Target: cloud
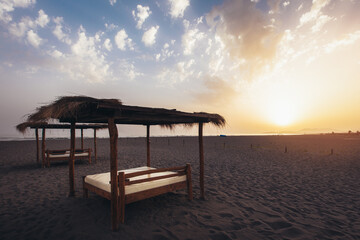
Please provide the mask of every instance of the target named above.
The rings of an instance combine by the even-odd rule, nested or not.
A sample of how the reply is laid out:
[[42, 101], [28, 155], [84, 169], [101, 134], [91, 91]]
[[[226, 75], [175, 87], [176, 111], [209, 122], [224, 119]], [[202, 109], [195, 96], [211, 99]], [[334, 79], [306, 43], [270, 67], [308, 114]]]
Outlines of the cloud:
[[189, 5], [190, 5], [190, 1], [188, 0], [169, 0], [170, 8], [170, 14], [172, 18], [181, 18], [184, 16], [184, 12]]
[[188, 55], [192, 54], [192, 52], [198, 41], [204, 38], [205, 35], [196, 28], [194, 29], [188, 29], [182, 37], [182, 45], [184, 50], [183, 51], [184, 55]]
[[163, 68], [157, 76], [156, 76], [162, 86], [173, 87], [175, 84], [183, 82], [192, 80], [196, 75], [194, 65], [196, 65], [196, 63], [195, 59], [191, 59], [188, 61], [181, 61], [169, 68]]
[[325, 50], [327, 53], [331, 53], [332, 52], [337, 48], [343, 46], [347, 46], [353, 44], [360, 39], [360, 30], [355, 32], [354, 32], [347, 35], [343, 38], [339, 40], [336, 40], [330, 43], [325, 46]]
[[232, 102], [233, 98], [237, 96], [237, 94], [238, 94], [233, 85], [219, 77], [206, 75], [203, 79], [204, 85], [206, 87], [206, 91], [195, 93], [194, 95], [197, 100], [198, 101], [205, 104], [214, 106], [219, 106], [223, 107], [227, 105]]
[[41, 8], [38, 13], [39, 13], [38, 18], [36, 20], [36, 24], [43, 28], [48, 24], [50, 20], [49, 19], [48, 15], [46, 14], [45, 13]]
[[132, 12], [132, 14], [134, 18], [137, 23], [136, 28], [141, 29], [142, 27], [142, 25], [145, 21], [150, 15], [153, 12], [151, 12], [149, 7], [147, 6], [137, 5], [137, 12], [136, 14], [134, 9]]
[[36, 2], [36, 0], [9, 0], [5, 1], [1, 1], [0, 6], [0, 21], [2, 21], [6, 23], [9, 23], [11, 20], [12, 22], [12, 17], [9, 13], [15, 10], [15, 8], [26, 8], [31, 6], [35, 4]]
[[104, 43], [105, 50], [106, 48], [109, 52], [110, 51], [112, 50], [112, 46], [111, 41], [108, 37], [104, 42]]
[[77, 80], [82, 79], [91, 82], [104, 82], [107, 78], [111, 78], [112, 76], [110, 69], [110, 64], [106, 60], [104, 54], [99, 50], [101, 49], [99, 35], [97, 34], [93, 37], [87, 36], [85, 29], [81, 26], [78, 32], [78, 39], [71, 47], [72, 53], [66, 56], [61, 63], [61, 70], [68, 73], [72, 79], [76, 79]]
[[65, 43], [69, 45], [71, 44], [71, 40], [68, 35], [64, 33], [62, 29], [63, 29], [62, 22], [63, 24], [63, 18], [61, 17], [57, 17], [52, 21], [54, 21], [56, 25], [55, 28], [52, 33], [55, 35], [58, 40]]
[[56, 50], [54, 50], [47, 53], [54, 58], [57, 58], [58, 59], [64, 56], [64, 54], [58, 50], [54, 49]]
[[330, 0], [314, 0], [312, 5], [311, 10], [303, 14], [300, 19], [300, 23], [298, 27], [302, 27], [303, 25], [312, 21], [316, 21], [320, 16], [322, 16], [321, 10], [327, 5], [330, 3]]
[[227, 51], [233, 59], [233, 60], [241, 62], [245, 61], [247, 63], [240, 66], [247, 71], [248, 79], [252, 79], [261, 72], [267, 66], [271, 65], [276, 53], [277, 48], [282, 37], [282, 32], [271, 27], [271, 19], [269, 19], [269, 15], [256, 8], [256, 3], [243, 0], [226, 1], [220, 6], [214, 7], [210, 13], [206, 17], [207, 22], [215, 32], [215, 35], [221, 39], [225, 46], [224, 51]]
[[43, 40], [32, 30], [29, 30], [27, 33], [27, 39], [30, 44], [35, 47], [38, 48], [41, 44]]
[[128, 36], [125, 30], [123, 29], [119, 31], [118, 32], [115, 37], [115, 42], [117, 46], [120, 50], [125, 51], [128, 47], [131, 50], [133, 50], [133, 46], [132, 39], [128, 37]]
[[42, 9], [40, 10], [39, 10], [37, 19], [35, 20], [27, 16], [21, 18], [21, 19], [18, 23], [14, 22], [10, 23], [9, 26], [9, 32], [13, 35], [17, 37], [21, 37], [25, 35], [25, 31], [26, 32], [30, 29], [36, 29], [39, 25], [39, 27], [44, 28], [49, 22], [49, 18]]
[[117, 70], [119, 71], [118, 75], [122, 77], [120, 78], [124, 78], [131, 81], [140, 76], [143, 76], [144, 74], [138, 71], [135, 66], [133, 62], [130, 62], [126, 60], [123, 59], [119, 61]]
[[[174, 50], [170, 50], [170, 45], [167, 43], [165, 43], [162, 48], [161, 53], [156, 54], [155, 59], [156, 57], [156, 61], [161, 61], [159, 60], [163, 61], [170, 57], [174, 55]], [[171, 45], [174, 45], [174, 41], [171, 41]]]
[[154, 28], [154, 26], [152, 27], [143, 34], [142, 41], [145, 45], [146, 46], [153, 46], [151, 45], [155, 44], [156, 39], [156, 35], [159, 28], [159, 26], [155, 26]]
[[111, 6], [112, 5], [113, 7], [113, 4], [114, 6], [117, 1], [118, 0], [116, 0], [109, 0]]

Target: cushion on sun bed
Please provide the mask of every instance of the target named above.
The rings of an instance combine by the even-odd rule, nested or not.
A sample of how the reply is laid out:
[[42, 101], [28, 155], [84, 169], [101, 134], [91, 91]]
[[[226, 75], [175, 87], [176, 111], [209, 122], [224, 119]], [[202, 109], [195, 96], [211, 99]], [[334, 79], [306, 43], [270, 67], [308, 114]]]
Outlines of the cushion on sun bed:
[[[146, 190], [164, 186], [180, 182], [186, 181], [186, 175], [178, 176], [167, 178], [152, 181], [129, 185], [125, 186], [125, 195], [143, 191]], [[106, 172], [108, 173], [103, 173], [85, 176], [85, 182], [110, 193], [111, 191], [110, 176], [110, 172]], [[130, 178], [130, 181], [136, 180], [153, 177], [168, 175], [175, 173], [167, 170], [167, 172], [163, 172], [148, 174]], [[125, 174], [153, 169], [156, 169], [149, 167], [145, 166], [141, 167], [123, 170], [117, 172], [125, 172]]]
[[[70, 151], [63, 152], [63, 154], [59, 154], [61, 153], [59, 150], [59, 153], [54, 153], [54, 152], [49, 154], [49, 157], [52, 158], [70, 157]], [[89, 156], [89, 152], [83, 152], [79, 153], [75, 152], [75, 157], [88, 156]], [[45, 153], [46, 157], [48, 157], [47, 154], [48, 153]]]

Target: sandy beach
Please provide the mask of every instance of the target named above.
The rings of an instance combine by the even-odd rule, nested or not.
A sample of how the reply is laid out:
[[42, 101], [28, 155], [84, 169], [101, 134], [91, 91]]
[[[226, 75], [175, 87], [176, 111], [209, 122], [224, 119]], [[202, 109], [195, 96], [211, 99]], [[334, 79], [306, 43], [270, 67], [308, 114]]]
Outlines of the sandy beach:
[[[190, 163], [193, 169], [194, 200], [189, 202], [185, 191], [179, 191], [126, 205], [125, 224], [120, 225], [120, 230], [116, 232], [111, 231], [110, 216], [110, 201], [91, 193], [87, 200], [82, 197], [81, 176], [110, 171], [109, 139], [98, 139], [98, 162], [90, 165], [85, 161], [78, 161], [75, 165], [75, 177], [76, 197], [68, 197], [68, 163], [53, 163], [50, 168], [42, 168], [36, 162], [36, 148], [35, 141], [0, 141], [0, 239], [192, 239], [360, 239], [360, 135], [348, 135], [261, 136], [225, 137], [204, 137], [205, 157], [205, 178], [206, 200], [200, 200], [199, 182], [198, 145], [196, 137], [151, 137], [151, 154], [152, 166], [157, 167], [177, 166]], [[146, 165], [146, 149], [145, 138], [120, 138], [118, 145], [119, 169], [137, 167]], [[69, 148], [70, 140], [47, 140], [47, 147], [51, 149]], [[85, 139], [85, 147], [93, 147], [93, 139]]]

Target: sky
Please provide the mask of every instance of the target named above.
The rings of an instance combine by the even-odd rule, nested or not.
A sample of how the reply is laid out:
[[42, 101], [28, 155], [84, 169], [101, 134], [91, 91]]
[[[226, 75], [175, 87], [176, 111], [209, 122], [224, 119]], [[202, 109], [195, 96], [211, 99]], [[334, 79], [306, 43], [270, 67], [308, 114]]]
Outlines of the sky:
[[[312, 130], [327, 132], [334, 131], [360, 131], [360, 0], [159, 0], [155, 1], [87, 0], [64, 0], [60, 1], [40, 0], [0, 0], [0, 138], [21, 136], [14, 128], [39, 106], [50, 103], [60, 96], [84, 95], [99, 98], [119, 98], [124, 104], [166, 108], [192, 112], [202, 111], [221, 114], [228, 121], [225, 128], [217, 129], [210, 126], [205, 128], [205, 135], [226, 134], [230, 135], [274, 133], [284, 131], [301, 133]], [[152, 130], [152, 135], [195, 135], [197, 130], [179, 127], [173, 131], [156, 128]], [[145, 127], [119, 126], [119, 136], [145, 136]], [[50, 132], [55, 136], [60, 133]]]

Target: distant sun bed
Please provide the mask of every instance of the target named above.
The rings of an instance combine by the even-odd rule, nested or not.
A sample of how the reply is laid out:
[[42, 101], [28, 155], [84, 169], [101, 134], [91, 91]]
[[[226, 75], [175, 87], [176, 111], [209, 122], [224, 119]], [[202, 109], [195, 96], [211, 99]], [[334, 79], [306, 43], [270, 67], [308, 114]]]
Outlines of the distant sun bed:
[[[61, 150], [49, 150], [49, 149], [45, 151], [45, 157], [47, 166], [50, 167], [50, 162], [53, 161], [68, 161], [70, 157], [70, 150], [65, 149]], [[88, 163], [91, 164], [91, 148], [87, 148], [89, 149], [76, 149], [74, 153], [75, 159], [76, 160], [84, 159], [88, 160]]]

